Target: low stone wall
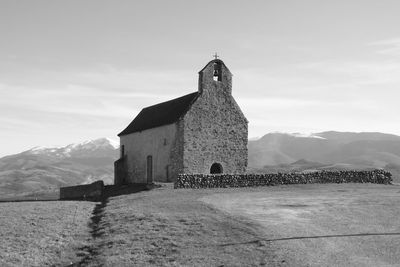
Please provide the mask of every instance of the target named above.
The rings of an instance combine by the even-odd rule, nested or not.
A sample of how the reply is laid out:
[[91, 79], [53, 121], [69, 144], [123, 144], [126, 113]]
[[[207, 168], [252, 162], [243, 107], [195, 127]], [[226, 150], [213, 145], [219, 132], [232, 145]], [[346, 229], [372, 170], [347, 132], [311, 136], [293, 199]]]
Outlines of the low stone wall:
[[374, 170], [370, 171], [322, 171], [306, 173], [286, 173], [264, 174], [239, 174], [235, 175], [231, 174], [179, 174], [177, 180], [174, 185], [174, 188], [215, 188], [238, 187], [267, 186], [290, 184], [328, 183], [366, 183], [389, 184], [392, 182], [391, 173], [384, 170]]
[[60, 200], [92, 200], [97, 201], [101, 199], [103, 195], [104, 186], [104, 182], [101, 180], [95, 182], [91, 184], [66, 187], [61, 187], [60, 190]]

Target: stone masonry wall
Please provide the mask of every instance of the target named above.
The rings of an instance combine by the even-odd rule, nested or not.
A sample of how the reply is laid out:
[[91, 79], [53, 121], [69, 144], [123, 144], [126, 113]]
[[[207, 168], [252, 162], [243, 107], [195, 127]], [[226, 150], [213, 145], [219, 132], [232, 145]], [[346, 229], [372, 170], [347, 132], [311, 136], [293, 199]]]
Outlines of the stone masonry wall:
[[174, 185], [174, 188], [216, 188], [239, 187], [268, 186], [288, 184], [330, 183], [366, 183], [389, 184], [392, 182], [392, 176], [390, 172], [383, 170], [374, 170], [370, 171], [326, 171], [306, 173], [287, 173], [265, 174], [242, 174], [238, 175], [226, 174], [217, 175], [191, 174], [180, 174]]
[[93, 184], [81, 185], [66, 187], [61, 187], [60, 190], [60, 200], [93, 200], [95, 201], [100, 200], [103, 194], [104, 186], [104, 182], [100, 180], [92, 183]]
[[233, 173], [231, 174], [243, 173], [246, 171], [247, 163], [248, 122], [241, 111], [231, 94], [231, 74], [222, 62], [222, 81], [213, 81], [213, 63], [211, 62], [200, 72], [199, 85], [199, 96], [185, 115], [183, 121], [184, 126], [183, 167], [183, 173], [201, 173], [205, 174], [210, 173], [210, 168], [213, 163], [218, 163], [222, 165], [223, 173]]
[[173, 145], [171, 148], [170, 156], [171, 168], [172, 169], [171, 176], [172, 174], [171, 180], [175, 182], [178, 175], [179, 174], [183, 173], [183, 158], [184, 136], [184, 124], [182, 119], [180, 119], [176, 124], [176, 132]]

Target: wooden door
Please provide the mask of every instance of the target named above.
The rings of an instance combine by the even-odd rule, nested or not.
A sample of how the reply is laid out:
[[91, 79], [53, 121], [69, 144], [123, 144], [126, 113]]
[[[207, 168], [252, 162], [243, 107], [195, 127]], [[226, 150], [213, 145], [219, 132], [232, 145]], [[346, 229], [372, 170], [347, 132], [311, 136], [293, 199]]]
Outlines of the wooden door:
[[166, 181], [168, 182], [172, 181], [170, 180], [171, 176], [170, 178], [171, 174], [170, 165], [167, 165], [166, 168]]
[[152, 156], [150, 155], [148, 156], [147, 157], [147, 183], [149, 184], [153, 183], [153, 165]]

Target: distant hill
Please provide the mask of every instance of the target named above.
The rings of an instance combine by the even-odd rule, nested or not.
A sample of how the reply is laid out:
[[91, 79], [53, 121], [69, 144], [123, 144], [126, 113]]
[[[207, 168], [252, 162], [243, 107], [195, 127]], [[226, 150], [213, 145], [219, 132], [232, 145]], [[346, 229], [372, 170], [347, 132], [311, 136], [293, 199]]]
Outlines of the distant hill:
[[400, 172], [400, 136], [388, 134], [371, 132], [358, 133], [346, 132], [337, 132], [331, 131], [329, 132], [315, 133], [307, 136], [305, 135], [280, 133], [270, 133], [257, 140], [253, 140], [249, 141], [249, 171], [258, 172], [293, 171], [300, 171], [328, 169], [359, 169], [384, 168], [392, 172], [398, 180]]
[[118, 150], [115, 144], [111, 141], [105, 138], [89, 141], [77, 144], [73, 144], [60, 148], [45, 148], [37, 147], [21, 153], [0, 158], [0, 194], [10, 194], [33, 191], [54, 189], [63, 186], [74, 185], [86, 183], [101, 179], [106, 183], [113, 183], [113, 164], [118, 154]]
[[[308, 135], [280, 133], [270, 133], [257, 140], [249, 140], [249, 151], [248, 172], [281, 172], [304, 171], [349, 169], [361, 169], [384, 168], [392, 172], [396, 181], [400, 183], [400, 136], [380, 133], [365, 133], [335, 132], [331, 131]], [[46, 148], [36, 147], [21, 153], [0, 158], [0, 195], [53, 189], [64, 186], [88, 183], [99, 179], [109, 184], [113, 182], [113, 162], [118, 158], [118, 145], [106, 138], [102, 138], [77, 144], [73, 144], [59, 148]]]

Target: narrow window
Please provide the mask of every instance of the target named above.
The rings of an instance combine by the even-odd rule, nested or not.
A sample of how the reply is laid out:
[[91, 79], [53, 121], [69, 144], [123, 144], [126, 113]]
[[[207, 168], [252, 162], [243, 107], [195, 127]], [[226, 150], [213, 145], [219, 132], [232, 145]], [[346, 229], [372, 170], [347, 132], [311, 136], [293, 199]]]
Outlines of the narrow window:
[[120, 154], [120, 158], [123, 158], [125, 154], [124, 149], [124, 145], [121, 145]]
[[168, 139], [164, 138], [164, 146], [168, 145], [167, 144], [167, 140]]

